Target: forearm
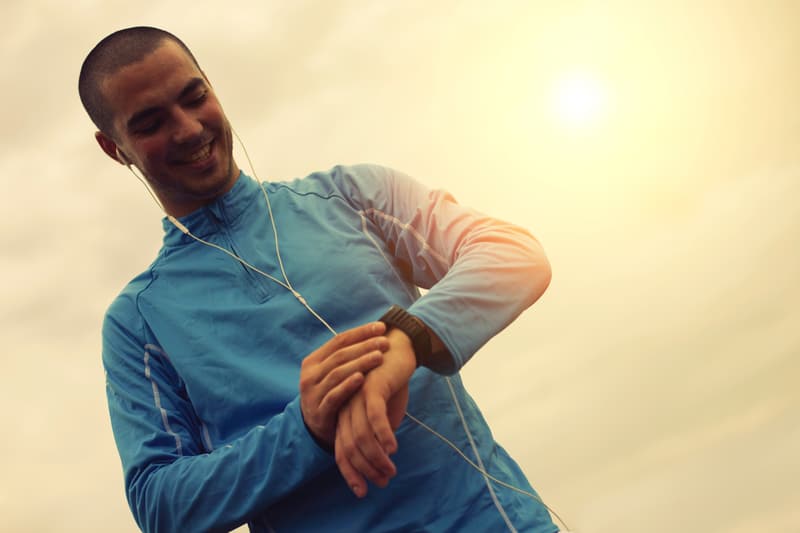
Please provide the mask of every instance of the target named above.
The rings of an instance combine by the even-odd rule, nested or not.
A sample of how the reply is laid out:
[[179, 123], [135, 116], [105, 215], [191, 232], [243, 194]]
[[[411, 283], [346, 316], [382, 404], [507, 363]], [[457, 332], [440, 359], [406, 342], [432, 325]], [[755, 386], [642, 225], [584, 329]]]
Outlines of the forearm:
[[[166, 446], [159, 450], [155, 442], [144, 439], [134, 452], [117, 439], [126, 469], [127, 496], [136, 521], [143, 531], [227, 531], [240, 525], [303, 484], [305, 480], [334, 465], [332, 457], [314, 443], [303, 424], [298, 403], [293, 401], [284, 412], [274, 417], [265, 425], [254, 428], [243, 437], [209, 452], [201, 453], [189, 448], [180, 456]], [[115, 434], [124, 435], [118, 429], [119, 424], [115, 423]]]
[[443, 343], [454, 358], [453, 372], [457, 370], [486, 342], [511, 322], [542, 295], [550, 280], [550, 267], [540, 243], [526, 230], [460, 205], [445, 191], [428, 189], [402, 173], [379, 167], [367, 166], [344, 169], [336, 177], [355, 207], [362, 210], [395, 260], [408, 267], [413, 283], [429, 291], [407, 309], [423, 321]]
[[299, 383], [300, 394], [276, 413], [270, 406], [283, 401], [268, 390], [254, 391], [258, 397], [272, 399], [261, 403], [261, 409], [246, 407], [235, 416], [244, 417], [246, 434], [214, 446], [203, 421], [196, 414], [183, 381], [163, 350], [152, 344], [145, 345], [144, 373], [137, 367], [140, 360], [134, 354], [134, 345], [142, 343], [108, 319], [105, 339], [104, 362], [106, 366], [108, 399], [114, 433], [125, 470], [127, 495], [137, 521], [144, 531], [202, 531], [229, 530], [258, 515], [334, 464], [333, 455], [322, 449], [317, 439], [332, 445], [333, 435], [325, 442], [329, 427], [333, 434], [339, 408], [360, 386], [364, 376], [383, 361], [381, 352], [389, 347], [382, 323], [368, 323], [338, 334], [302, 360]]
[[[286, 404], [282, 411], [257, 418], [252, 429], [228, 442], [212, 442], [205, 424], [199, 418], [188, 396], [185, 385], [161, 349], [138, 338], [114, 318], [107, 318], [104, 327], [103, 361], [106, 372], [106, 389], [112, 428], [124, 471], [126, 496], [137, 523], [145, 531], [210, 531], [234, 528], [292, 491], [306, 480], [334, 465], [332, 457], [317, 446], [303, 423], [298, 397]], [[141, 345], [145, 348], [144, 358], [136, 351]]]
[[441, 342], [454, 359], [455, 370], [463, 366], [482, 345], [507, 326], [540, 297], [549, 285], [551, 274], [550, 266], [541, 246], [530, 234], [512, 225], [489, 219], [483, 219], [481, 228], [471, 233], [464, 241], [454, 262], [445, 275], [421, 298], [409, 307], [409, 312], [420, 318], [433, 332], [432, 343]]

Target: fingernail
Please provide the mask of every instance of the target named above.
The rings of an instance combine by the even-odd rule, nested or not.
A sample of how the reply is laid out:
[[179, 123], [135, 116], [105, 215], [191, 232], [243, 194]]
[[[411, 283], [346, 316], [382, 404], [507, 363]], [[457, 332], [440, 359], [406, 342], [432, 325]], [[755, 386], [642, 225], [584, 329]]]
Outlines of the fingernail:
[[396, 440], [386, 440], [386, 441], [382, 443], [384, 449], [388, 456], [389, 455], [394, 454], [397, 450], [397, 444]]

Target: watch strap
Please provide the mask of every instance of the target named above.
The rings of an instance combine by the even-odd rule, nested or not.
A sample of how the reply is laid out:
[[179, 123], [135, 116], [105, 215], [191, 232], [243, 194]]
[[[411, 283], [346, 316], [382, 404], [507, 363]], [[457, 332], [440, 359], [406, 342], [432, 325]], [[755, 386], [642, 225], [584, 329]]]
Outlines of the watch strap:
[[398, 305], [392, 305], [390, 309], [378, 320], [386, 324], [387, 329], [394, 327], [404, 332], [411, 340], [417, 362], [417, 366], [428, 366], [425, 364], [429, 361], [431, 354], [431, 340], [426, 326], [421, 320]]

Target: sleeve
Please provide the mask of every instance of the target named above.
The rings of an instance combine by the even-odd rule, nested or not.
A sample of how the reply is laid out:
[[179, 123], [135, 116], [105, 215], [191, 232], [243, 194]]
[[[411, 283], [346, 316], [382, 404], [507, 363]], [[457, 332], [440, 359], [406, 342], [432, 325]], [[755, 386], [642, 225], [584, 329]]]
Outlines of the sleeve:
[[407, 309], [438, 335], [453, 357], [452, 374], [460, 369], [482, 345], [504, 328], [541, 296], [549, 284], [551, 273], [550, 266], [540, 243], [525, 229], [459, 205], [451, 195], [441, 190], [430, 190], [406, 175], [384, 167], [362, 165], [353, 167], [338, 167], [335, 173], [344, 192], [376, 227], [387, 247], [402, 262], [408, 265], [414, 283], [428, 291]]
[[156, 346], [147, 344], [143, 334], [135, 335], [123, 323], [144, 322], [128, 316], [124, 322], [109, 312], [103, 325], [103, 361], [106, 372], [107, 396], [113, 432], [122, 461], [127, 500], [137, 523], [144, 532], [228, 531], [251, 519], [319, 473], [334, 466], [333, 458], [315, 443], [306, 429], [297, 397], [283, 411], [226, 446], [211, 450], [203, 437], [203, 426], [195, 414], [183, 384], [164, 353]]

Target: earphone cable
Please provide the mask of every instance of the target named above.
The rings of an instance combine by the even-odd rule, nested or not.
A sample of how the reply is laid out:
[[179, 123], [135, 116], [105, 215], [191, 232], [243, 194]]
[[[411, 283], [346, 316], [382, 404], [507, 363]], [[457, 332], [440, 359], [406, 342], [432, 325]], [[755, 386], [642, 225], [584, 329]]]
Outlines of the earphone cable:
[[[231, 128], [233, 134], [239, 142], [254, 178], [257, 182], [264, 196], [273, 233], [277, 261], [284, 280], [282, 281], [256, 267], [229, 250], [223, 247], [194, 235], [190, 230], [175, 217], [167, 213], [162, 204], [143, 178], [134, 171], [130, 163], [125, 164], [130, 172], [143, 184], [154, 201], [170, 222], [183, 233], [198, 242], [209, 247], [219, 250], [253, 271], [285, 288], [322, 324], [335, 336], [338, 332], [309, 305], [305, 298], [293, 287], [285, 271], [280, 251], [278, 234], [269, 196], [262, 182], [258, 177], [246, 148], [236, 131]], [[467, 457], [452, 441], [405, 410], [405, 415], [412, 421], [438, 438], [458, 453], [466, 463], [490, 480], [495, 483], [527, 496], [542, 504], [569, 532], [569, 528], [557, 513], [544, 503], [542, 499], [535, 494], [509, 484], [491, 475], [483, 468]]]

